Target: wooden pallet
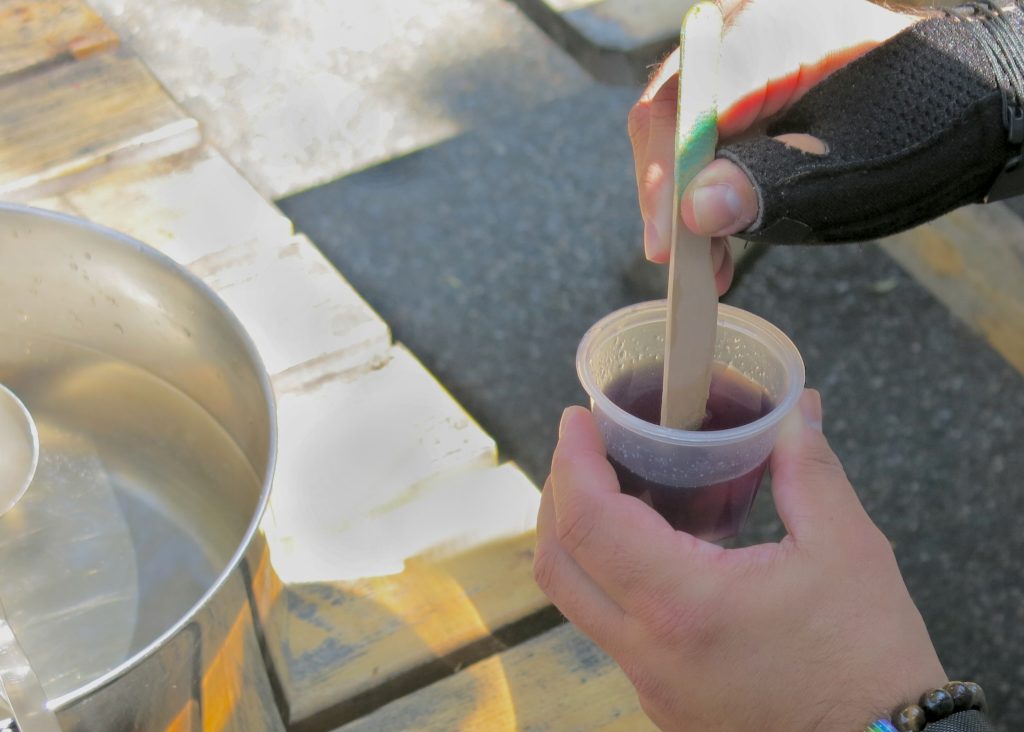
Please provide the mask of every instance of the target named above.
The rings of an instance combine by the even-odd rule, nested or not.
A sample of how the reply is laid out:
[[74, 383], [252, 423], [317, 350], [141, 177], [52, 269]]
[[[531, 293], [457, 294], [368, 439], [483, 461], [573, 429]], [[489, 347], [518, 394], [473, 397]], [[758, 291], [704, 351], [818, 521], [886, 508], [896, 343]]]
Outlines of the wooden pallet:
[[1024, 374], [1024, 237], [1022, 233], [1024, 221], [1002, 204], [964, 207], [931, 223], [882, 241], [883, 248], [954, 313], [986, 339], [989, 344], [1020, 372]]
[[138, 60], [119, 54], [104, 54], [81, 61], [59, 65], [0, 88], [0, 199], [22, 201], [53, 195], [108, 170], [173, 154], [196, 146], [200, 140], [198, 124], [180, 110]]
[[0, 84], [6, 84], [19, 77], [48, 66], [82, 58], [114, 48], [118, 43], [118, 36], [91, 8], [79, 0], [0, 0]]
[[632, 687], [617, 665], [571, 625], [565, 625], [467, 668], [460, 673], [400, 699], [363, 718], [339, 728], [336, 732], [502, 732], [564, 732], [571, 730], [594, 732], [655, 732], [656, 727], [644, 716]]

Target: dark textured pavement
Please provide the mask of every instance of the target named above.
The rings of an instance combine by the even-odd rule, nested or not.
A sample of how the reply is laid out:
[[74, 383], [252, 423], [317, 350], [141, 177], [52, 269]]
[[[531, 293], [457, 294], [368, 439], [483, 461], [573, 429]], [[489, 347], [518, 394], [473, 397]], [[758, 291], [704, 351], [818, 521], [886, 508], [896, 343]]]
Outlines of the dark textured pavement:
[[[574, 372], [574, 349], [585, 328], [609, 311], [655, 294], [627, 282], [641, 239], [624, 115], [636, 91], [594, 90], [554, 103], [501, 126], [479, 131], [287, 199], [280, 203], [411, 348], [497, 440], [504, 457], [518, 460], [539, 483], [543, 480], [562, 406], [583, 400]], [[727, 299], [776, 323], [794, 339], [806, 359], [809, 385], [821, 390], [826, 408], [826, 431], [869, 511], [892, 541], [912, 594], [921, 608], [949, 674], [981, 682], [1003, 731], [1024, 717], [1024, 453], [1024, 379], [877, 248], [871, 245], [827, 248], [775, 248], [754, 263]], [[781, 528], [764, 491], [743, 541], [757, 541], [779, 535]]]

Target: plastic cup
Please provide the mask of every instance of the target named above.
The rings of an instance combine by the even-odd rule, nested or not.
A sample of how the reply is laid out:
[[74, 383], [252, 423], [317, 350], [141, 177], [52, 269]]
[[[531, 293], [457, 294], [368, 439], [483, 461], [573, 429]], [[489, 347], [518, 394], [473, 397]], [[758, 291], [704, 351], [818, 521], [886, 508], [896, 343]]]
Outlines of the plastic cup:
[[584, 336], [577, 351], [577, 370], [582, 385], [590, 397], [592, 410], [624, 492], [636, 496], [661, 513], [673, 527], [709, 541], [720, 541], [738, 534], [746, 520], [784, 416], [794, 407], [804, 387], [804, 366], [797, 347], [779, 329], [763, 319], [737, 308], [720, 303], [714, 359], [717, 369], [731, 368], [765, 390], [767, 412], [743, 426], [711, 431], [689, 431], [663, 427], [630, 414], [611, 401], [605, 391], [626, 374], [660, 369], [664, 358], [666, 300], [636, 304], [614, 312], [596, 323]]

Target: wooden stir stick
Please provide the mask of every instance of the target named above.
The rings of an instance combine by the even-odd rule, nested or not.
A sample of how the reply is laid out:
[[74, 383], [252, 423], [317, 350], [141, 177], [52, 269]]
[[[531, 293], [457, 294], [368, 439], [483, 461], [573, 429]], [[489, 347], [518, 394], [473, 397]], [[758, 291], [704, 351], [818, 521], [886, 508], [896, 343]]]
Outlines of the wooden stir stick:
[[698, 429], [704, 418], [709, 391], [716, 332], [718, 299], [710, 249], [711, 239], [693, 234], [679, 219], [680, 198], [686, 187], [699, 171], [713, 160], [717, 141], [717, 82], [723, 18], [717, 3], [701, 2], [692, 7], [685, 16], [680, 36], [680, 71], [675, 159], [675, 188], [673, 198], [672, 233], [661, 420], [663, 426], [693, 430]]

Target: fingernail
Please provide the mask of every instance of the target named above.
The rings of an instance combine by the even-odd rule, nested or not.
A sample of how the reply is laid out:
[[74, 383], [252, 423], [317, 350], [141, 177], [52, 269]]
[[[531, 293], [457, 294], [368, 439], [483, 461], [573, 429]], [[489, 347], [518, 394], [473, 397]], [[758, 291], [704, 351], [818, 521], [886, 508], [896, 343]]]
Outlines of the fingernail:
[[663, 256], [665, 252], [666, 245], [653, 221], [646, 221], [644, 228], [644, 245], [645, 255], [649, 260], [653, 260]]
[[569, 412], [568, 408], [563, 411], [560, 421], [558, 429], [558, 434], [560, 440], [563, 437], [566, 425]]
[[799, 405], [805, 424], [809, 427], [819, 432], [823, 431], [822, 416], [822, 405], [820, 394], [814, 390], [807, 390], [804, 395], [799, 401]]
[[696, 188], [692, 195], [693, 216], [699, 232], [707, 236], [724, 236], [741, 231], [751, 222], [742, 220], [742, 199], [731, 185], [713, 184]]

